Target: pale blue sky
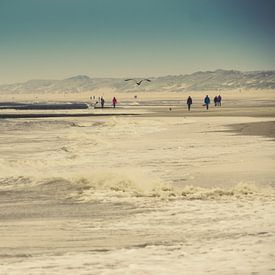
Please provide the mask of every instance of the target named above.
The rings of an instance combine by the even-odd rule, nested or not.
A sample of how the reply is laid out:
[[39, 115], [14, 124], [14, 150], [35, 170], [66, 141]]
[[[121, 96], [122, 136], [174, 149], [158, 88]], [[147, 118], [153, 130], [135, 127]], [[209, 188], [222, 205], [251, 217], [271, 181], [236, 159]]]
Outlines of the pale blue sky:
[[269, 0], [136, 0], [0, 0], [0, 83], [18, 82], [37, 78], [48, 79], [59, 79], [78, 74], [87, 74], [93, 77], [104, 77], [153, 76], [173, 74], [183, 74], [201, 70], [229, 69], [246, 70], [275, 70], [275, 1]]

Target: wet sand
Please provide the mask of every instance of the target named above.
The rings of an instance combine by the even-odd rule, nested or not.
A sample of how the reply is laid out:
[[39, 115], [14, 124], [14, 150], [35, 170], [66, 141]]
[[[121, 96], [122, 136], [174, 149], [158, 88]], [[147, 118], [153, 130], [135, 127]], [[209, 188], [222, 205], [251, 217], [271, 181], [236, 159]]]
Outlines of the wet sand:
[[257, 122], [242, 124], [236, 124], [229, 126], [233, 128], [233, 131], [241, 135], [264, 136], [262, 137], [265, 137], [275, 139], [275, 119], [274, 121], [262, 122]]
[[[149, 116], [172, 117], [275, 117], [275, 101], [267, 105], [260, 101], [253, 104], [238, 103], [240, 102], [235, 101], [230, 104], [225, 104], [221, 107], [216, 107], [212, 106], [207, 110], [202, 106], [197, 105], [191, 108], [191, 111], [188, 111], [186, 107], [177, 105], [173, 106], [157, 106], [149, 108], [145, 106], [147, 113], [143, 116]], [[183, 105], [181, 101], [181, 105]]]

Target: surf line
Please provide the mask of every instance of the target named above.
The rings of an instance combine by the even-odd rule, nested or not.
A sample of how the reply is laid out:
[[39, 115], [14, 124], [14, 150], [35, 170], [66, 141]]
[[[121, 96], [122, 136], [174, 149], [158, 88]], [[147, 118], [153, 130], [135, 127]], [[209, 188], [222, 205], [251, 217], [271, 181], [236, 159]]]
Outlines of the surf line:
[[115, 114], [0, 114], [0, 119], [8, 119], [27, 118], [38, 118], [57, 117], [84, 117], [103, 116], [137, 116], [141, 114], [127, 113], [123, 113], [117, 114], [117, 113]]

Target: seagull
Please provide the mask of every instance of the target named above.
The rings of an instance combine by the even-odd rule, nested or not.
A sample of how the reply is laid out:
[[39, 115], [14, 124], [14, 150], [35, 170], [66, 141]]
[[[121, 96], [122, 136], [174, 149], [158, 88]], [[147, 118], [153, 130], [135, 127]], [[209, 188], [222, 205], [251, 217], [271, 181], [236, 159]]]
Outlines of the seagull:
[[149, 79], [143, 79], [139, 81], [138, 81], [135, 79], [125, 79], [125, 81], [134, 81], [138, 86], [141, 85], [142, 82], [145, 81], [151, 82], [151, 80]]

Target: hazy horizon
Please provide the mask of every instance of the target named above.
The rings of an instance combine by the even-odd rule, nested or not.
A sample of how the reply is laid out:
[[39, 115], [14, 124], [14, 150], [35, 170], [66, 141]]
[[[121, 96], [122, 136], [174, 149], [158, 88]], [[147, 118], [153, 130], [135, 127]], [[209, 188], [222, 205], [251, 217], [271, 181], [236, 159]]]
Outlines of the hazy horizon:
[[147, 0], [134, 1], [119, 0], [115, 1], [105, 0], [75, 0], [43, 1], [27, 0], [23, 1], [15, 0], [0, 0], [0, 35], [1, 39], [0, 50], [0, 84], [18, 83], [33, 79], [62, 79], [77, 75], [88, 75], [92, 77], [109, 77], [158, 76], [188, 74], [199, 71], [214, 71], [218, 69], [248, 71], [275, 70], [275, 56], [273, 51], [275, 44], [274, 32], [275, 20], [275, 3], [271, 0], [258, 1], [254, 0], [228, 1], [223, 0], [183, 1]]
[[[67, 80], [72, 78], [83, 77], [88, 77], [91, 79], [125, 79], [129, 76], [119, 76], [115, 77], [109, 76], [98, 76], [86, 74], [77, 74], [77, 73], [74, 75], [69, 75], [62, 78], [50, 78], [44, 77], [28, 79], [25, 81], [16, 82], [4, 83], [0, 83], [0, 87], [2, 85], [9, 85], [23, 83], [30, 81], [41, 80], [58, 81]], [[188, 73], [182, 74], [181, 73], [177, 74], [156, 75], [146, 76], [140, 76], [136, 75], [131, 77], [138, 79], [145, 78], [143, 77], [155, 78], [180, 76], [191, 75], [197, 73], [203, 73], [221, 71], [228, 72], [232, 71], [236, 71], [242, 73], [264, 72], [274, 72], [275, 74], [275, 70], [261, 70], [245, 71], [229, 69], [223, 69], [220, 68], [212, 70], [196, 71]]]

